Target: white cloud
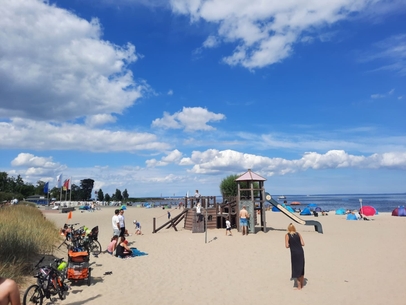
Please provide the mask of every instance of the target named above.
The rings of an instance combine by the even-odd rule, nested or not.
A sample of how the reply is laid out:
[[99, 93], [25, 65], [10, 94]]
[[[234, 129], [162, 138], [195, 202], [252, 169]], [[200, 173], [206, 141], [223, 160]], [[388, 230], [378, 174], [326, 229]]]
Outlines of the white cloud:
[[85, 123], [87, 124], [85, 125], [91, 126], [91, 127], [103, 125], [107, 123], [112, 123], [116, 122], [117, 118], [115, 116], [108, 114], [99, 114], [95, 115], [86, 117]]
[[371, 97], [372, 99], [376, 99], [385, 98], [391, 95], [395, 92], [395, 89], [391, 89], [390, 91], [384, 94], [372, 94]]
[[229, 171], [240, 172], [250, 168], [265, 176], [282, 175], [311, 169], [316, 170], [325, 169], [348, 168], [371, 168], [376, 169], [381, 168], [406, 169], [406, 153], [402, 152], [395, 152], [380, 154], [373, 154], [369, 156], [361, 156], [351, 155], [342, 150], [331, 150], [324, 154], [313, 152], [305, 153], [301, 159], [291, 160], [280, 158], [272, 158], [230, 150], [218, 151], [220, 150], [211, 149], [202, 152], [194, 151], [191, 157], [181, 161], [195, 164], [191, 172], [208, 174], [211, 173], [220, 173], [224, 171]]
[[406, 34], [398, 34], [400, 35], [395, 35], [383, 40], [378, 42], [372, 46], [372, 51], [369, 51], [363, 54], [362, 61], [368, 62], [373, 61], [383, 60], [387, 63], [373, 71], [378, 71], [385, 70], [394, 71], [402, 75], [406, 75]]
[[215, 128], [207, 124], [211, 122], [216, 122], [225, 119], [225, 115], [211, 112], [204, 108], [198, 107], [183, 107], [182, 111], [176, 113], [172, 115], [166, 112], [164, 113], [164, 117], [156, 119], [152, 123], [152, 127], [159, 127], [167, 129], [183, 129], [186, 131], [195, 131], [202, 130], [207, 131], [214, 130]]
[[212, 48], [216, 47], [219, 43], [218, 38], [214, 36], [210, 35], [212, 36], [207, 37], [206, 41], [203, 43], [203, 47], [208, 48]]
[[170, 145], [164, 142], [160, 142], [154, 134], [148, 133], [124, 131], [114, 131], [92, 128], [88, 126], [67, 123], [55, 124], [34, 121], [26, 119], [12, 119], [11, 122], [0, 122], [0, 142], [3, 149], [33, 149], [42, 150], [50, 148], [65, 150], [83, 150], [95, 152], [102, 152], [125, 151], [130, 152], [148, 150], [164, 150], [170, 148]]
[[167, 154], [166, 156], [162, 157], [160, 161], [153, 159], [147, 160], [146, 163], [147, 167], [164, 166], [165, 166], [172, 163], [178, 163], [180, 160], [182, 156], [182, 154], [179, 150], [175, 149]]
[[[250, 69], [259, 68], [279, 62], [292, 54], [294, 43], [301, 41], [303, 35], [307, 36], [306, 41], [310, 41], [310, 37], [317, 28], [326, 28], [331, 25], [373, 5], [377, 1], [359, 0], [339, 0], [327, 2], [323, 0], [307, 1], [289, 1], [239, 0], [233, 1], [213, 0], [209, 1], [203, 0], [170, 0], [172, 10], [176, 13], [190, 16], [192, 23], [201, 20], [219, 25], [216, 35], [211, 35], [203, 44], [211, 46], [211, 37], [217, 37], [216, 42], [220, 40], [238, 44], [233, 53], [223, 58], [224, 62], [230, 65], [241, 65]], [[322, 40], [323, 34], [316, 33]]]
[[173, 94], [173, 90], [172, 89], [168, 91], [167, 95], [168, 95], [172, 96]]
[[132, 72], [126, 67], [137, 60], [134, 45], [118, 46], [101, 39], [102, 34], [101, 25], [97, 19], [85, 20], [67, 11], [37, 0], [2, 1], [0, 25], [0, 93], [0, 117], [21, 117], [48, 120], [63, 120], [98, 114], [120, 113], [135, 102], [141, 95], [145, 85], [135, 83]]
[[52, 168], [58, 165], [57, 163], [53, 162], [53, 158], [51, 157], [40, 157], [27, 153], [20, 153], [11, 163], [12, 166], [21, 167], [25, 167], [29, 166]]

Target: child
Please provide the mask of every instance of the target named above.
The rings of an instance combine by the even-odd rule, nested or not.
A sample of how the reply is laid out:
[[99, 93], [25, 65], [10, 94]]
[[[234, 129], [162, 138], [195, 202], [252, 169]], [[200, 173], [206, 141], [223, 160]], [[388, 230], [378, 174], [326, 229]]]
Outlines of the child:
[[141, 227], [140, 223], [136, 220], [133, 221], [133, 222], [135, 226], [135, 234], [138, 235], [142, 235], [141, 228]]
[[232, 236], [231, 228], [231, 224], [228, 218], [226, 220], [226, 237], [228, 234], [229, 231], [229, 235]]
[[114, 252], [115, 251], [118, 239], [118, 235], [114, 235], [111, 240], [111, 241], [108, 246], [107, 249], [107, 253], [111, 254], [112, 256]]

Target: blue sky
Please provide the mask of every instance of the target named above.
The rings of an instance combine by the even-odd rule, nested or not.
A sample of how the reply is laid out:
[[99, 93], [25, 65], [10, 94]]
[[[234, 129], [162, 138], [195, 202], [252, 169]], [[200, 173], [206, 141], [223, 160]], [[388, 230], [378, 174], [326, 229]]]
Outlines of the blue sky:
[[39, 1], [35, 0], [0, 1], [0, 169], [15, 177], [20, 174], [26, 182], [49, 181], [51, 187], [56, 186], [56, 176], [60, 174], [78, 184], [85, 178], [95, 179], [95, 188], [110, 194], [126, 188], [131, 196], [182, 196], [197, 189], [204, 195], [219, 195], [220, 181], [231, 174], [241, 174], [250, 169], [267, 179], [265, 189], [272, 194], [384, 193], [406, 192], [406, 8], [403, 1], [355, 0], [315, 1], [217, 0], [110, 0], [90, 1], [68, 0]]

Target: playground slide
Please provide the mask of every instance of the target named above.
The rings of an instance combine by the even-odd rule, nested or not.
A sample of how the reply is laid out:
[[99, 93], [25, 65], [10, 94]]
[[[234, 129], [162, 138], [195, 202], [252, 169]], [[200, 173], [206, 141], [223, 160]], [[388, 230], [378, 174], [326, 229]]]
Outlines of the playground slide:
[[267, 202], [268, 202], [278, 209], [288, 217], [294, 221], [302, 225], [313, 225], [318, 233], [323, 233], [323, 231], [321, 223], [317, 221], [311, 220], [304, 220], [299, 217], [296, 215], [290, 212], [284, 207], [272, 198], [272, 197], [269, 193], [265, 193], [265, 198]]

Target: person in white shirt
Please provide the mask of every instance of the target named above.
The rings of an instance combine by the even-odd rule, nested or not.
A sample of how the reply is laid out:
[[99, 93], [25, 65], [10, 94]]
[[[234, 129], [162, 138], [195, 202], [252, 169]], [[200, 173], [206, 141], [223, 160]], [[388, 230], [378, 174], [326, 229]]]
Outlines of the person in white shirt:
[[226, 221], [226, 237], [227, 235], [232, 236], [231, 228], [231, 224], [229, 220], [229, 218], [227, 218]]
[[197, 189], [196, 192], [194, 196], [195, 196], [196, 204], [200, 202], [201, 195]]
[[120, 212], [117, 208], [115, 211], [115, 215], [113, 215], [112, 220], [113, 236], [115, 235], [120, 236], [120, 231], [119, 216], [119, 212]]

